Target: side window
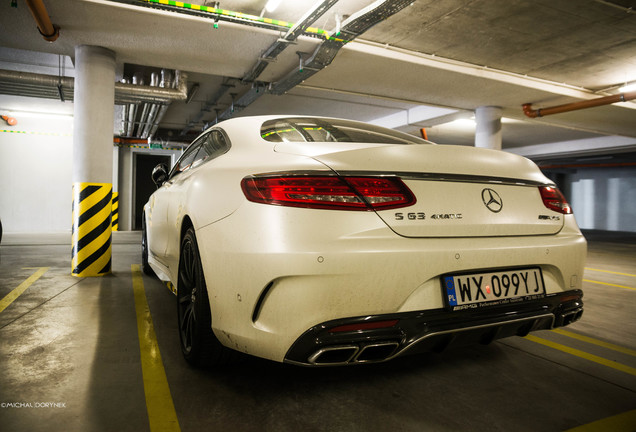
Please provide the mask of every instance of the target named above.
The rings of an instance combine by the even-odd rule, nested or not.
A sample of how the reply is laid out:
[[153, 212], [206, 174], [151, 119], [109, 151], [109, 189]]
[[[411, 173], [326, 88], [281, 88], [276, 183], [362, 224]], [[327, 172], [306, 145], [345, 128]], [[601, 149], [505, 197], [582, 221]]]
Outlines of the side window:
[[175, 165], [172, 169], [170, 174], [170, 178], [171, 178], [188, 169], [193, 163], [201, 147], [201, 140], [199, 140], [194, 143], [190, 145], [179, 159]]
[[208, 160], [211, 160], [225, 153], [229, 150], [229, 144], [222, 132], [218, 130], [214, 130], [209, 133], [201, 137], [187, 148], [184, 153], [177, 162], [171, 171], [170, 178], [175, 176], [182, 172], [195, 167], [203, 163]]
[[218, 130], [214, 130], [208, 135], [208, 139], [203, 143], [203, 149], [206, 153], [206, 158], [211, 160], [225, 153], [229, 150], [229, 146], [223, 134]]

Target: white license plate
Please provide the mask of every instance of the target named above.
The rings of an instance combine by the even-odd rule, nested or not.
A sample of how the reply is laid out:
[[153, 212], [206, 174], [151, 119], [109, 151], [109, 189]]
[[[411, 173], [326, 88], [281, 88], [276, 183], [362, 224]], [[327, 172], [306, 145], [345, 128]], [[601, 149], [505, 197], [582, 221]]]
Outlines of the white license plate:
[[482, 307], [500, 305], [523, 301], [538, 299], [545, 297], [545, 288], [540, 268], [527, 268], [495, 272], [444, 276], [442, 279], [447, 301], [452, 310], [473, 309]]

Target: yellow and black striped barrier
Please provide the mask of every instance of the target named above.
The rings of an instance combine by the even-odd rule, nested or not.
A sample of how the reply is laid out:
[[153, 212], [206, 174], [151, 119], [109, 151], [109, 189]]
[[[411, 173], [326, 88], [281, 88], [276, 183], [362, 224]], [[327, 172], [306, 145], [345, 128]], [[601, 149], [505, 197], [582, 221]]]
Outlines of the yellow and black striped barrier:
[[118, 192], [113, 192], [112, 195], [112, 231], [118, 231], [118, 222], [119, 202], [119, 196]]
[[111, 212], [112, 202], [112, 183], [73, 183], [73, 206], [72, 211], [73, 219], [72, 242], [72, 275], [81, 277], [92, 276], [102, 276], [111, 273], [111, 248], [112, 226]]

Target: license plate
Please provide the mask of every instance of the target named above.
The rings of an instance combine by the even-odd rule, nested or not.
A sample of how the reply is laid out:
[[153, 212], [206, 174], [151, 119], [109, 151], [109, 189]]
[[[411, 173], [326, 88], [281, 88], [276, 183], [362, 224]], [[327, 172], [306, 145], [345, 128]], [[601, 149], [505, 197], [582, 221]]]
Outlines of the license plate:
[[545, 297], [545, 286], [540, 268], [527, 268], [495, 272], [444, 276], [442, 279], [448, 304], [452, 310], [475, 309], [483, 307], [501, 305], [537, 299]]

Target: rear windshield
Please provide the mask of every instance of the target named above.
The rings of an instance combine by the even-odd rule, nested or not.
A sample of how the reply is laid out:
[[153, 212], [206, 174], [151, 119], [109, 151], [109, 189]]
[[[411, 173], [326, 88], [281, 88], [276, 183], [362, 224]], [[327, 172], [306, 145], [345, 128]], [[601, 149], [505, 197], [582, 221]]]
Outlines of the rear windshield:
[[345, 142], [391, 144], [424, 144], [429, 143], [417, 137], [404, 133], [385, 128], [364, 123], [346, 120], [311, 118], [284, 118], [266, 121], [261, 128], [261, 135], [263, 139], [272, 142]]

